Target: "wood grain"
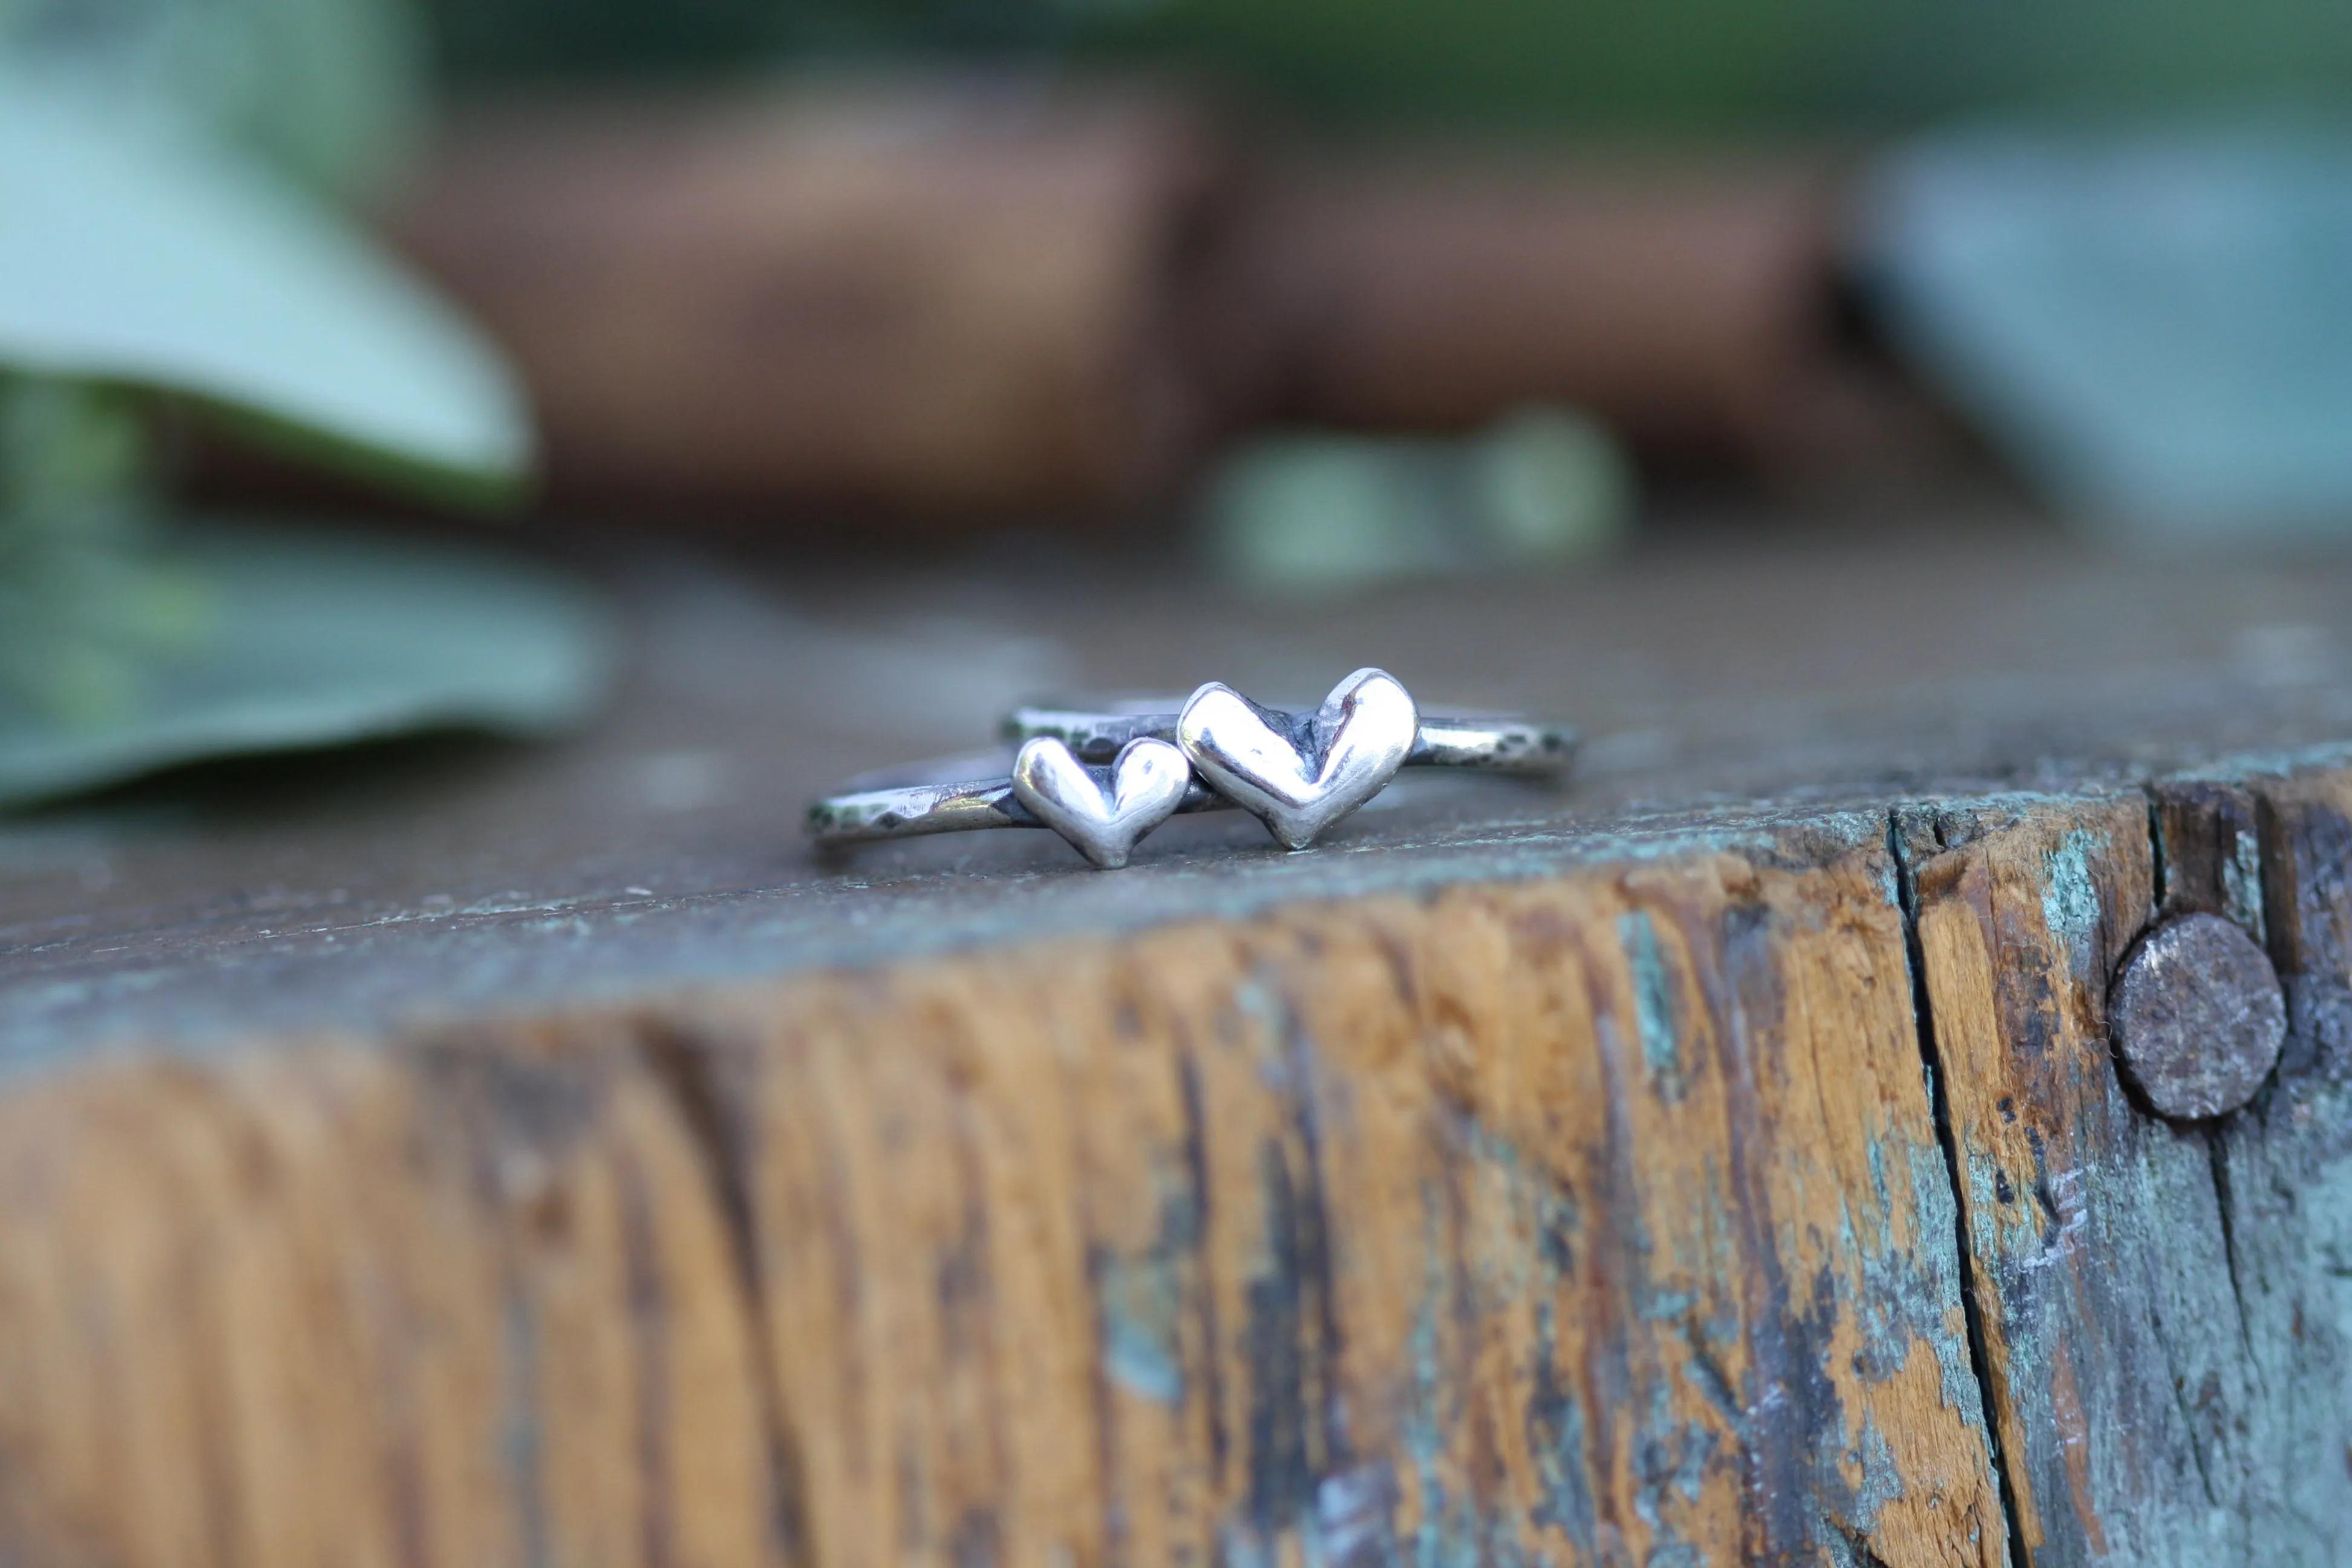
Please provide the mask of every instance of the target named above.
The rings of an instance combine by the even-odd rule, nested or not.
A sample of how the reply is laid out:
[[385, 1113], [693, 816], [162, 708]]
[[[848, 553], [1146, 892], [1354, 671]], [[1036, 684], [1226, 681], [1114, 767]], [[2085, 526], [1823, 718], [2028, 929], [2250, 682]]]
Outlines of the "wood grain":
[[2228, 1223], [2228, 1270], [2246, 1375], [2256, 1394], [2230, 1425], [2247, 1455], [2250, 1560], [2297, 1563], [2339, 1563], [2347, 1550], [2343, 1523], [2352, 1517], [2352, 1051], [2347, 1049], [2352, 959], [2344, 937], [2352, 928], [2352, 776], [2338, 769], [2252, 781], [2262, 837], [2263, 893], [2271, 952], [2288, 994], [2290, 1034], [2273, 1083], [2247, 1110], [2221, 1122], [2213, 1132], [2213, 1171]]
[[1966, 1350], [1949, 1210], [1912, 1037], [1901, 933], [1880, 845], [1799, 873], [1723, 860], [1549, 884], [1298, 909], [1270, 920], [818, 983], [786, 1007], [747, 1007], [711, 1039], [742, 1085], [757, 1233], [781, 1401], [806, 1466], [812, 1559], [846, 1565], [900, 1560], [1113, 1562], [1815, 1561], [1842, 1542], [1871, 1542], [1888, 1561], [2000, 1561], [2002, 1534]]
[[[2202, 1327], [2227, 1300], [2226, 1269], [2172, 1268], [2176, 1256], [2221, 1258], [2221, 1225], [2201, 1141], [2137, 1117], [2109, 1063], [2102, 1009], [2107, 975], [2153, 901], [2146, 801], [2135, 792], [2107, 799], [1938, 813], [1912, 826], [1917, 922], [1941, 1083], [1962, 1168], [1961, 1195], [1987, 1363], [2021, 1542], [2033, 1563], [2204, 1561], [2208, 1503], [2176, 1388], [2200, 1389], [2200, 1336], [2167, 1336], [2162, 1319]], [[2120, 1188], [2139, 1189], [2171, 1207], [2162, 1216], [2112, 1201]], [[2204, 1294], [2173, 1314], [2175, 1287]]]
[[[1906, 823], [1934, 1039], [1959, 1162], [1975, 1299], [2021, 1541], [2035, 1564], [2343, 1562], [2343, 1521], [2352, 1517], [2342, 1276], [2352, 1140], [2338, 1050], [2345, 966], [2346, 774], [2326, 772], [2299, 777], [2168, 782], [2140, 792], [1920, 813]], [[2160, 871], [2164, 910], [2224, 912], [2267, 934], [2291, 998], [2294, 1027], [2276, 1080], [2244, 1111], [2184, 1129], [2134, 1110], [2110, 1061], [2104, 1013], [2107, 974], [2154, 905]]]
[[335, 1042], [208, 1064], [133, 1062], [23, 1088], [0, 1101], [0, 1558], [22, 1563], [214, 1564], [671, 1563], [699, 1568], [777, 1562], [753, 1338], [709, 1173], [667, 1097], [604, 1028], [577, 1024], [559, 1033], [413, 1042], [389, 1056]]
[[1522, 883], [1287, 907], [1266, 916], [851, 972], [362, 1050], [342, 1045], [76, 1074], [8, 1096], [0, 1322], [7, 1539], [26, 1560], [206, 1564], [346, 1562], [871, 1563], [2002, 1562], [2004, 1531], [1965, 1334], [1954, 1220], [1918, 1058], [1893, 868], [1879, 818], [1863, 816], [1772, 856], [1700, 855]]

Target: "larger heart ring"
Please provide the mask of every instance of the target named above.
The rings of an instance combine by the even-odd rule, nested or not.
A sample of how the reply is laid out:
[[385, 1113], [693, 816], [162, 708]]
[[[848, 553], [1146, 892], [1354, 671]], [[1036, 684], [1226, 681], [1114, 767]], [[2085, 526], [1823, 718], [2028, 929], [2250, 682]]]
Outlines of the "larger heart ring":
[[1367, 668], [1346, 677], [1313, 713], [1299, 716], [1257, 705], [1221, 682], [1200, 687], [1182, 708], [1175, 726], [1176, 742], [1207, 784], [1264, 821], [1277, 841], [1292, 850], [1301, 849], [1384, 788], [1400, 769], [1420, 733], [1415, 701], [1401, 683], [1382, 670]]

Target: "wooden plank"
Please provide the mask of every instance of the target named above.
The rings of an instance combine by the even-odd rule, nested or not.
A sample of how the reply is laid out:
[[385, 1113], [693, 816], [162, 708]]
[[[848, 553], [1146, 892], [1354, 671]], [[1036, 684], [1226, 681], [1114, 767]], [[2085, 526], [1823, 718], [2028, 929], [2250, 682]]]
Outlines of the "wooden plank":
[[[2341, 1083], [2318, 1067], [2342, 960], [2345, 773], [2286, 782], [2181, 781], [2153, 792], [1917, 814], [1907, 825], [1935, 1042], [1958, 1156], [1985, 1361], [2022, 1544], [2036, 1564], [2337, 1562], [2352, 1500], [2336, 1260], [2347, 1256], [2337, 1194], [2352, 1171]], [[2171, 1125], [2134, 1107], [2110, 1060], [2104, 1005], [2113, 967], [2157, 900], [2151, 828], [2162, 847], [2163, 910], [2221, 912], [2264, 929], [2300, 1006], [2280, 1082], [2248, 1110], [2206, 1124]]]
[[[2347, 1470], [2343, 1049], [2352, 984], [2352, 798], [2332, 677], [2136, 671], [2335, 586], [2199, 573], [2162, 616], [2095, 627], [2060, 614], [2120, 572], [1984, 561], [1622, 576], [1582, 590], [1431, 590], [1420, 616], [1305, 611], [1281, 639], [1194, 595], [1069, 594], [1053, 604], [1096, 679], [1123, 685], [1226, 647], [1253, 687], [1310, 663], [1519, 673], [1493, 695], [1569, 710], [1605, 732], [1571, 795], [1401, 788], [1311, 856], [1281, 856], [1248, 821], [1180, 823], [1114, 878], [1086, 871], [1044, 835], [917, 844], [838, 868], [787, 847], [778, 802], [903, 748], [924, 688], [875, 675], [913, 610], [761, 619], [734, 599], [686, 596], [649, 621], [650, 673], [610, 728], [566, 752], [379, 757], [265, 812], [173, 794], [7, 827], [0, 854], [0, 1558], [121, 1564], [273, 1562], [1194, 1563], [2333, 1563]], [[2219, 911], [2260, 933], [2286, 979], [2294, 1031], [2274, 1085], [2220, 1123], [2178, 1128], [2140, 1111], [2107, 1063], [2103, 1001], [2112, 963], [2155, 910]], [[1988, 623], [1961, 606], [2031, 577], [2002, 625], [2059, 628], [2041, 674], [1940, 685]], [[1874, 610], [1755, 659], [1685, 643], [1693, 624], [1758, 647], [1807, 595]], [[673, 786], [705, 765], [738, 790], [689, 811]], [[1034, 594], [990, 608], [1009, 638], [1041, 624]], [[768, 672], [841, 669], [819, 694]], [[1857, 660], [1877, 685], [1819, 688]]]
[[1921, 1072], [1884, 824], [1862, 815], [1762, 855], [1693, 854], [1517, 883], [1286, 907], [1265, 916], [812, 977], [362, 1052], [338, 1047], [72, 1076], [6, 1097], [0, 1426], [11, 1460], [5, 1531], [32, 1556], [198, 1564], [349, 1560], [868, 1563], [2003, 1562], [2004, 1532], [1965, 1334], [1953, 1215]]
[[2218, 1352], [2213, 1326], [2231, 1315], [2221, 1226], [2202, 1138], [2138, 1116], [2128, 1102], [2109, 1062], [2104, 1016], [2106, 977], [2154, 902], [2147, 801], [2137, 791], [2114, 796], [1923, 813], [1908, 821], [1917, 925], [1938, 1073], [1958, 1157], [1978, 1313], [2021, 1544], [2032, 1563], [2242, 1562], [2223, 1542], [2239, 1493], [2202, 1461], [2200, 1405], [2234, 1407], [2242, 1391], [2235, 1355]]
[[2256, 1397], [2232, 1417], [2230, 1427], [2249, 1454], [2252, 1561], [2313, 1564], [2340, 1561], [2346, 1549], [2342, 1522], [2352, 1518], [2352, 1052], [2347, 1049], [2347, 999], [2352, 999], [2352, 773], [2326, 770], [2251, 781], [2261, 827], [2263, 901], [2271, 952], [2287, 994], [2291, 1030], [2273, 1081], [2246, 1110], [2220, 1122], [2213, 1131], [2213, 1168], [2228, 1223], [2229, 1270], [2242, 1350]]
[[1791, 873], [1721, 858], [1638, 872], [1290, 910], [1242, 926], [1181, 927], [1121, 944], [1072, 944], [819, 984], [787, 1005], [748, 1005], [712, 1037], [744, 1084], [756, 1163], [752, 1194], [782, 1405], [808, 1462], [812, 1558], [829, 1564], [959, 1560], [978, 1541], [1000, 1562], [1798, 1562], [1869, 1547], [1886, 1560], [2001, 1561], [2002, 1531], [1965, 1342], [1948, 1190], [1921, 1082], [1885, 848], [1865, 828], [1834, 863]]
[[2235, 921], [2261, 944], [2266, 936], [2258, 800], [2243, 783], [2192, 778], [2162, 780], [2150, 790], [2150, 815], [2161, 917], [2197, 912], [2218, 914]]
[[22, 1563], [416, 1565], [450, 1563], [752, 1564], [779, 1562], [752, 1325], [708, 1172], [668, 1096], [609, 1026], [416, 1041], [390, 1055], [335, 1041], [200, 1064], [144, 1060], [64, 1077], [0, 1097], [0, 1556]]

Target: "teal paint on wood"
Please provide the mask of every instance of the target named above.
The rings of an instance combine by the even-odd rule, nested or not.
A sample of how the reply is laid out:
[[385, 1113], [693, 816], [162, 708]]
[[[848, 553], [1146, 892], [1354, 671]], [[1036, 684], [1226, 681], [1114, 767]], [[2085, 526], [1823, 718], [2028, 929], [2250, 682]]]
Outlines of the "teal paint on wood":
[[1635, 985], [1635, 1018], [1643, 1058], [1657, 1091], [1669, 1101], [1678, 1101], [1685, 1091], [1683, 1067], [1679, 1058], [1675, 995], [1663, 969], [1654, 930], [1646, 911], [1635, 911], [1621, 917], [1618, 925]]
[[[1931, 1020], [1946, 1047], [1971, 1259], [1988, 1298], [1989, 1350], [2012, 1442], [2007, 1456], [2034, 1568], [2100, 1564], [2324, 1565], [2352, 1557], [2352, 780], [2334, 771], [2152, 785], [2144, 849], [2127, 801], [1976, 812], [1909, 835], [1931, 961], [1946, 970]], [[2203, 908], [2264, 934], [2288, 992], [2293, 1037], [2274, 1081], [2246, 1109], [2209, 1126], [2176, 1128], [2137, 1112], [2124, 1094], [2105, 1049], [2104, 981], [2158, 886], [2166, 914]], [[1963, 907], [1986, 942], [1999, 1036], [1988, 1055], [1967, 1056], [1970, 1002], [1949, 984], [1961, 966], [1937, 947], [1933, 923]], [[2111, 825], [2090, 844], [2084, 826], [2105, 811]], [[1937, 857], [1936, 837], [1962, 847]], [[2085, 919], [2084, 886], [2099, 907]]]
[[[1911, 1037], [1894, 879], [1876, 831], [1832, 849], [1839, 912], [1819, 915], [1810, 894], [1757, 892], [1739, 863], [1677, 868], [1595, 878], [1573, 924], [1543, 905], [1486, 988], [1465, 992], [1437, 956], [1489, 918], [1443, 897], [1376, 942], [1373, 964], [1318, 977], [1350, 948], [1344, 918], [1301, 939], [1297, 960], [1254, 962], [1229, 994], [1244, 1035], [1263, 1041], [1250, 1076], [1310, 1138], [1263, 1161], [1244, 1216], [1223, 1208], [1210, 1223], [1267, 1237], [1252, 1266], [1244, 1328], [1252, 1502], [1223, 1529], [1231, 1561], [1274, 1562], [1293, 1532], [1371, 1563], [1709, 1563], [1740, 1542], [1756, 1562], [1901, 1561], [1927, 1519], [1965, 1524], [1969, 1562], [2001, 1562], [2000, 1521], [1965, 1331], [1953, 1208]], [[1598, 1082], [1570, 1101], [1479, 1090], [1482, 1073], [1511, 1084], [1588, 1055]], [[1564, 984], [1591, 1032], [1523, 1034], [1521, 988]], [[1360, 1189], [1408, 1167], [1414, 1226], [1364, 1230]], [[1360, 1033], [1366, 985], [1423, 1022], [1402, 1038]], [[1367, 1118], [1408, 1117], [1415, 1155], [1387, 1141], [1370, 1169]], [[1824, 1122], [1824, 1100], [1864, 1081], [1862, 1131]], [[1368, 1380], [1349, 1358], [1387, 1331], [1395, 1359]], [[1323, 1214], [1320, 1247], [1283, 1248], [1310, 1212]], [[1852, 1037], [1832, 1026], [1852, 1005], [1865, 1021]], [[1921, 1422], [1937, 1432], [1935, 1461], [1919, 1458]]]
[[2093, 943], [2104, 911], [2099, 890], [2094, 884], [2091, 862], [2102, 846], [2094, 835], [2079, 830], [2069, 831], [2045, 859], [2045, 879], [2042, 896], [2043, 917], [2049, 930], [2065, 942], [2076, 980], [2095, 983]]
[[2352, 1018], [2342, 932], [2352, 921], [2352, 792], [2339, 773], [2260, 782], [2265, 897], [2272, 949], [2289, 998], [2291, 1036], [2273, 1083], [2246, 1110], [2224, 1120], [2211, 1134], [2211, 1173], [2226, 1226], [2225, 1268], [2233, 1296], [2235, 1346], [2246, 1362], [2250, 1398], [2240, 1407], [2209, 1400], [2212, 1446], [2223, 1448], [2246, 1474], [2246, 1561], [2298, 1567], [2346, 1562], [2352, 1510]]
[[1966, 1228], [2004, 1429], [2004, 1456], [2022, 1542], [2035, 1568], [2100, 1564], [2195, 1565], [2252, 1561], [2244, 1521], [2252, 1499], [2245, 1466], [2200, 1407], [2244, 1408], [2252, 1392], [2234, 1325], [2226, 1239], [2204, 1136], [2142, 1116], [2126, 1097], [2108, 1054], [2104, 1013], [2105, 978], [2150, 908], [2154, 878], [2146, 803], [2137, 795], [2021, 805], [1939, 825], [1938, 837], [1962, 846], [1916, 865], [1933, 1019], [1943, 1055], [1956, 1154], [1966, 1170]]

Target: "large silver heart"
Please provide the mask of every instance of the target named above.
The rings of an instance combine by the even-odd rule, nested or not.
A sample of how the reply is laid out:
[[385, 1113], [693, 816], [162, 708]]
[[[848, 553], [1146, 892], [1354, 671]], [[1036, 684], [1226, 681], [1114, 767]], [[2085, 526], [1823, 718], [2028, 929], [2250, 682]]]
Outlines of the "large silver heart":
[[1058, 739], [1038, 737], [1022, 745], [1013, 770], [1013, 790], [1018, 802], [1102, 869], [1125, 867], [1136, 842], [1173, 815], [1185, 796], [1192, 772], [1181, 751], [1166, 742], [1143, 737], [1128, 742], [1107, 770], [1089, 769]]
[[1177, 721], [1177, 742], [1209, 785], [1265, 821], [1276, 838], [1292, 850], [1304, 848], [1332, 825], [1368, 801], [1392, 779], [1415, 742], [1420, 724], [1415, 703], [1402, 684], [1382, 670], [1367, 668], [1340, 681], [1319, 710], [1295, 726], [1290, 715], [1258, 706], [1221, 683], [1207, 683], [1193, 693]]

